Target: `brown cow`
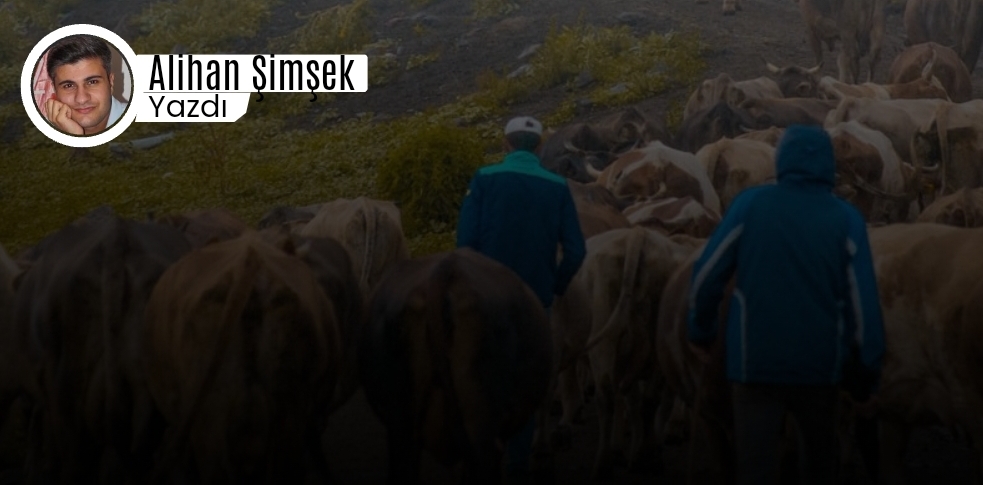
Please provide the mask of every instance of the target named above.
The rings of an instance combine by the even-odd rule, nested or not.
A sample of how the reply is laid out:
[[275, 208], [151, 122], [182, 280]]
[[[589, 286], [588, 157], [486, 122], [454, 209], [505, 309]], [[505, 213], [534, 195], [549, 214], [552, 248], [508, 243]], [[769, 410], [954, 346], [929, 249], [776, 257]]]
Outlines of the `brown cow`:
[[[593, 473], [595, 478], [607, 476], [612, 471], [614, 450], [620, 446], [611, 430], [624, 420], [631, 437], [625, 450], [629, 467], [638, 465], [643, 444], [652, 437], [650, 432], [653, 424], [644, 417], [643, 406], [655, 407], [654, 388], [661, 378], [656, 372], [656, 339], [655, 318], [659, 310], [659, 299], [653, 296], [661, 294], [671, 273], [691, 252], [689, 247], [676, 243], [660, 233], [640, 227], [610, 231], [587, 240], [587, 255], [582, 268], [575, 278], [582, 281], [591, 302], [591, 337], [586, 345], [595, 386], [600, 431], [598, 448]], [[616, 413], [616, 409], [624, 409], [624, 414]]]
[[854, 187], [851, 195], [845, 198], [857, 207], [868, 222], [877, 223], [903, 222], [915, 214], [911, 206], [919, 196], [917, 180], [912, 169], [907, 168], [891, 145], [890, 139], [879, 131], [869, 128], [854, 120], [837, 124], [827, 130], [832, 139], [840, 184]]
[[587, 165], [601, 171], [621, 153], [629, 149], [657, 140], [667, 140], [668, 136], [663, 128], [636, 107], [630, 107], [590, 122], [565, 125], [546, 137], [540, 153], [543, 167], [566, 178], [585, 183], [592, 181], [586, 170]]
[[749, 131], [736, 137], [735, 139], [743, 139], [754, 140], [766, 143], [772, 147], [776, 147], [781, 138], [784, 134], [784, 128], [776, 127], [771, 127], [766, 129]]
[[690, 196], [699, 201], [709, 209], [719, 214], [720, 210], [719, 199], [704, 169], [693, 154], [673, 149], [664, 145], [660, 142], [653, 142], [646, 146], [626, 153], [597, 175], [597, 183], [609, 189], [616, 197], [637, 200], [649, 198]]
[[938, 99], [900, 99], [882, 100], [866, 98], [846, 98], [840, 102], [836, 109], [829, 113], [823, 127], [829, 129], [841, 122], [855, 120], [868, 127], [884, 133], [891, 141], [893, 147], [903, 161], [915, 164], [911, 150], [912, 142], [916, 134], [934, 121], [939, 106], [950, 102]]
[[779, 67], [767, 61], [766, 66], [771, 73], [776, 75], [778, 79], [777, 83], [783, 96], [789, 98], [813, 98], [818, 96], [819, 72], [822, 66], [821, 63], [811, 68], [805, 68], [798, 66], [794, 66]]
[[527, 424], [547, 396], [553, 362], [549, 322], [538, 298], [511, 269], [467, 248], [398, 263], [378, 286], [371, 301], [369, 319], [363, 333], [359, 353], [360, 375], [367, 399], [388, 430], [389, 456], [389, 483], [419, 483], [421, 451], [427, 449], [437, 461], [449, 467], [464, 462], [466, 483], [500, 484], [502, 445]]
[[983, 456], [983, 424], [978, 410], [983, 409], [983, 380], [979, 378], [982, 365], [980, 343], [983, 338], [983, 288], [979, 276], [983, 271], [983, 262], [979, 249], [983, 244], [983, 229], [968, 229], [936, 224], [896, 224], [869, 230], [883, 312], [887, 345], [878, 395], [879, 405], [882, 483], [905, 483], [904, 453], [912, 427], [939, 424], [960, 429], [967, 433], [976, 451], [972, 461], [977, 470], [977, 484]]
[[627, 208], [625, 212], [627, 219], [632, 225], [644, 227], [655, 230], [667, 236], [687, 236], [697, 238], [704, 238], [709, 236], [719, 223], [721, 219], [720, 215], [710, 210], [691, 197], [687, 196], [682, 198], [673, 197], [644, 201]]
[[891, 83], [906, 83], [930, 76], [937, 78], [953, 102], [962, 102], [969, 101], [972, 97], [973, 89], [970, 72], [952, 49], [932, 42], [909, 46], [900, 53], [891, 64], [889, 78]]
[[584, 184], [573, 181], [568, 181], [569, 188], [576, 207], [581, 229], [585, 239], [602, 232], [618, 228], [628, 227], [630, 224], [621, 211], [626, 204], [613, 196], [610, 191], [595, 182]]
[[837, 107], [838, 102], [834, 100], [825, 100], [814, 98], [783, 98], [779, 99], [750, 99], [741, 104], [740, 108], [746, 112], [749, 120], [746, 126], [750, 129], [766, 129], [772, 127], [787, 127], [794, 124], [809, 125], [822, 125], [830, 111]]
[[913, 157], [926, 165], [938, 164], [941, 168], [939, 187], [939, 194], [944, 195], [961, 188], [970, 188], [983, 187], [983, 164], [979, 163], [983, 155], [983, 101], [978, 99], [959, 104], [947, 103], [939, 106], [933, 122], [919, 130], [912, 141]]
[[30, 436], [31, 462], [27, 464], [28, 481], [38, 483], [83, 483], [137, 481], [149, 470], [161, 429], [145, 380], [142, 342], [145, 337], [144, 309], [153, 287], [168, 266], [191, 248], [181, 233], [165, 225], [124, 220], [113, 214], [83, 224], [67, 226], [48, 238], [42, 250], [19, 284], [12, 337], [4, 341], [17, 349], [8, 355], [10, 369], [21, 377], [20, 386], [32, 394], [37, 422]]
[[[702, 461], [722, 468], [713, 472], [723, 477], [733, 476], [733, 457], [734, 453], [730, 436], [732, 428], [732, 410], [730, 400], [730, 387], [725, 376], [723, 339], [717, 339], [712, 350], [713, 358], [709, 364], [702, 361], [692, 349], [687, 336], [688, 297], [694, 263], [702, 252], [701, 248], [691, 252], [684, 262], [680, 264], [671, 276], [661, 294], [656, 333], [658, 368], [667, 383], [662, 395], [660, 414], [672, 408], [677, 397], [690, 411], [690, 447], [687, 468], [688, 483], [694, 483], [697, 465], [696, 436], [706, 434], [710, 447], [711, 456], [707, 459], [704, 455]], [[721, 316], [727, 312], [722, 309]]]
[[700, 110], [710, 108], [718, 102], [724, 101], [733, 106], [739, 106], [744, 100], [754, 98], [782, 98], [783, 94], [778, 85], [771, 79], [766, 77], [734, 82], [728, 74], [722, 73], [715, 78], [704, 80], [696, 90], [690, 96], [684, 109], [683, 118], [688, 118]]
[[911, 45], [932, 42], [947, 46], [953, 46], [954, 51], [970, 73], [975, 69], [983, 39], [983, 3], [978, 0], [959, 0], [949, 1], [927, 0], [907, 0], [903, 18], [906, 35], [905, 45]]
[[319, 440], [326, 424], [326, 412], [336, 384], [341, 355], [339, 327], [332, 304], [307, 265], [298, 258], [265, 242], [258, 233], [248, 232], [236, 239], [215, 243], [193, 251], [172, 265], [161, 277], [148, 302], [146, 314], [147, 384], [169, 426], [154, 478], [185, 475], [198, 477], [199, 483], [265, 483], [300, 482], [313, 464], [324, 459]]
[[823, 64], [822, 42], [832, 51], [837, 39], [843, 43], [837, 62], [840, 81], [854, 83], [858, 81], [860, 73], [859, 65], [861, 57], [867, 56], [869, 65], [866, 81], [872, 81], [874, 71], [880, 56], [885, 28], [885, 9], [888, 0], [801, 0], [799, 4], [802, 17], [808, 32], [808, 39], [817, 63]]
[[272, 227], [284, 225], [288, 226], [292, 230], [299, 231], [303, 226], [315, 217], [323, 204], [313, 204], [306, 206], [299, 207], [279, 206], [274, 208], [261, 218], [257, 226], [260, 230]]
[[169, 215], [158, 218], [158, 222], [170, 225], [181, 230], [194, 248], [198, 248], [213, 242], [233, 239], [250, 229], [248, 225], [232, 212], [221, 208], [197, 210], [181, 214]]
[[733, 138], [743, 134], [754, 124], [754, 120], [750, 119], [745, 111], [724, 101], [719, 101], [711, 107], [699, 111], [688, 117], [683, 119], [673, 143], [674, 148], [694, 153], [707, 144], [725, 137]]
[[277, 227], [272, 226], [259, 232], [267, 241], [290, 254], [294, 254], [304, 261], [314, 273], [319, 284], [333, 304], [336, 319], [338, 323], [343, 352], [338, 386], [333, 395], [329, 413], [335, 410], [348, 401], [358, 388], [356, 359], [357, 337], [363, 315], [363, 296], [347, 250], [332, 238], [311, 237], [301, 236], [290, 230], [290, 222]]
[[722, 211], [726, 211], [732, 200], [744, 189], [757, 185], [775, 182], [775, 148], [767, 143], [746, 139], [729, 139], [725, 138], [705, 146], [696, 154], [697, 159], [704, 167], [720, 199]]
[[348, 250], [355, 272], [366, 295], [379, 282], [386, 271], [393, 265], [408, 258], [409, 254], [402, 228], [399, 209], [391, 202], [359, 197], [355, 199], [339, 199], [323, 204], [316, 217], [306, 224], [300, 232], [301, 235], [312, 237], [328, 237], [336, 239]]
[[983, 188], [968, 189], [964, 188], [935, 200], [918, 215], [917, 222], [929, 222], [950, 225], [960, 227], [983, 227]]

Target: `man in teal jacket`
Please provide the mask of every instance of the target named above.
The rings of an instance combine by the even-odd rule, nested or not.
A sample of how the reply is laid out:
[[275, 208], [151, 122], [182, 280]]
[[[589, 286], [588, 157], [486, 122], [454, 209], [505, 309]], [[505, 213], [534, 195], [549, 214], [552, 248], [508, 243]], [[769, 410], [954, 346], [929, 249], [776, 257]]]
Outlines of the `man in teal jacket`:
[[[480, 168], [471, 181], [461, 210], [457, 231], [457, 246], [471, 248], [509, 267], [535, 292], [545, 309], [549, 310], [555, 295], [562, 295], [585, 258], [585, 243], [572, 197], [565, 179], [543, 168], [535, 152], [541, 144], [542, 128], [540, 122], [530, 117], [518, 117], [509, 121], [505, 129], [506, 142], [510, 151], [502, 163]], [[509, 443], [509, 472], [520, 473], [526, 469], [534, 428], [532, 419], [525, 429]], [[557, 264], [557, 246], [562, 247], [562, 260]]]
[[717, 314], [725, 286], [732, 276], [736, 277], [725, 328], [726, 370], [732, 385], [738, 484], [773, 484], [777, 473], [779, 434], [786, 410], [797, 422], [803, 439], [800, 460], [802, 483], [831, 485], [836, 481], [837, 463], [836, 443], [837, 401], [845, 361], [857, 353], [865, 388], [858, 393], [867, 396], [876, 390], [885, 346], [883, 323], [865, 221], [855, 208], [832, 194], [835, 177], [835, 160], [829, 135], [819, 127], [789, 126], [776, 151], [777, 184], [747, 189], [736, 198], [697, 261], [693, 273], [687, 336], [696, 347], [707, 347], [717, 336]]

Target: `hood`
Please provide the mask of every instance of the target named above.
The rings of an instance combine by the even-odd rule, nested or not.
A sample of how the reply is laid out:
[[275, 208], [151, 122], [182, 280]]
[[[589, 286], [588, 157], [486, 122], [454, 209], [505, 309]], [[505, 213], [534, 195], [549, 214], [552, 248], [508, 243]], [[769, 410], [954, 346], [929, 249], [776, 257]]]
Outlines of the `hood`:
[[832, 143], [828, 133], [819, 126], [792, 125], [787, 128], [776, 150], [776, 169], [779, 184], [792, 183], [798, 185], [810, 185], [832, 189], [835, 182], [835, 157]]

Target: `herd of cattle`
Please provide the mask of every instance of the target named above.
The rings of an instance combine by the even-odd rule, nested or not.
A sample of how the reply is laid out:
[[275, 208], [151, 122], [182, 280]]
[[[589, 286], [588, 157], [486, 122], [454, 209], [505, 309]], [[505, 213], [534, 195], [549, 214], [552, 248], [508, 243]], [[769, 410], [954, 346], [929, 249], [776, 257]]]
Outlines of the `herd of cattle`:
[[[593, 477], [610, 476], [620, 453], [631, 467], [659, 459], [648, 452], [672, 437], [709, 439], [710, 461], [726, 476], [731, 465], [729, 400], [719, 344], [709, 363], [692, 352], [686, 340], [687, 293], [693, 261], [736, 195], [747, 187], [775, 182], [774, 150], [785, 126], [797, 123], [824, 125], [833, 140], [837, 165], [836, 193], [854, 203], [867, 218], [885, 320], [887, 351], [878, 398], [881, 447], [879, 479], [885, 483], [905, 483], [904, 452], [910, 432], [917, 426], [941, 424], [959, 430], [977, 450], [977, 483], [983, 483], [983, 264], [983, 196], [983, 101], [970, 99], [980, 26], [972, 24], [979, 0], [946, 2], [964, 20], [952, 39], [911, 45], [893, 61], [889, 84], [856, 83], [855, 47], [844, 47], [839, 80], [819, 76], [817, 68], [767, 66], [768, 76], [738, 82], [723, 74], [703, 82], [690, 97], [680, 129], [671, 136], [634, 107], [599, 121], [567, 125], [551, 133], [541, 151], [543, 166], [568, 178], [589, 253], [576, 277], [548, 314], [514, 273], [468, 249], [410, 259], [395, 204], [363, 198], [272, 210], [254, 229], [226, 210], [213, 209], [140, 221], [121, 218], [108, 208], [96, 209], [13, 258], [0, 249], [0, 419], [26, 421], [24, 472], [27, 483], [259, 483], [328, 480], [330, 463], [320, 446], [328, 418], [360, 388], [389, 433], [390, 481], [413, 483], [419, 478], [422, 449], [447, 466], [460, 465], [463, 483], [498, 483], [505, 441], [536, 415], [536, 450], [548, 453], [570, 440], [571, 425], [584, 406], [585, 386], [593, 387], [600, 431]], [[808, 19], [821, 0], [800, 0], [820, 63], [823, 37]], [[846, 402], [841, 436], [845, 461], [851, 452], [850, 406]], [[875, 36], [883, 35], [855, 13], [853, 21], [836, 23]], [[909, 11], [945, 3], [908, 0]], [[692, 450], [687, 468], [693, 477], [700, 454]], [[860, 8], [873, 0], [847, 0], [841, 8]], [[557, 400], [563, 409], [557, 424], [548, 415]], [[857, 43], [876, 50], [879, 41]]]

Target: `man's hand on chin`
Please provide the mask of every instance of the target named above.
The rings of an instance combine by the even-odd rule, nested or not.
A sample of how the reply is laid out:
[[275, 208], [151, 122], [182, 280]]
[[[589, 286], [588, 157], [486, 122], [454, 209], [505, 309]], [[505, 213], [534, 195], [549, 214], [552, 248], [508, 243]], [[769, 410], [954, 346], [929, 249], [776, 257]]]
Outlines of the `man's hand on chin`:
[[72, 119], [72, 109], [67, 105], [54, 99], [48, 99], [45, 104], [45, 115], [47, 119], [62, 131], [75, 135], [83, 135], [84, 131], [80, 124]]

